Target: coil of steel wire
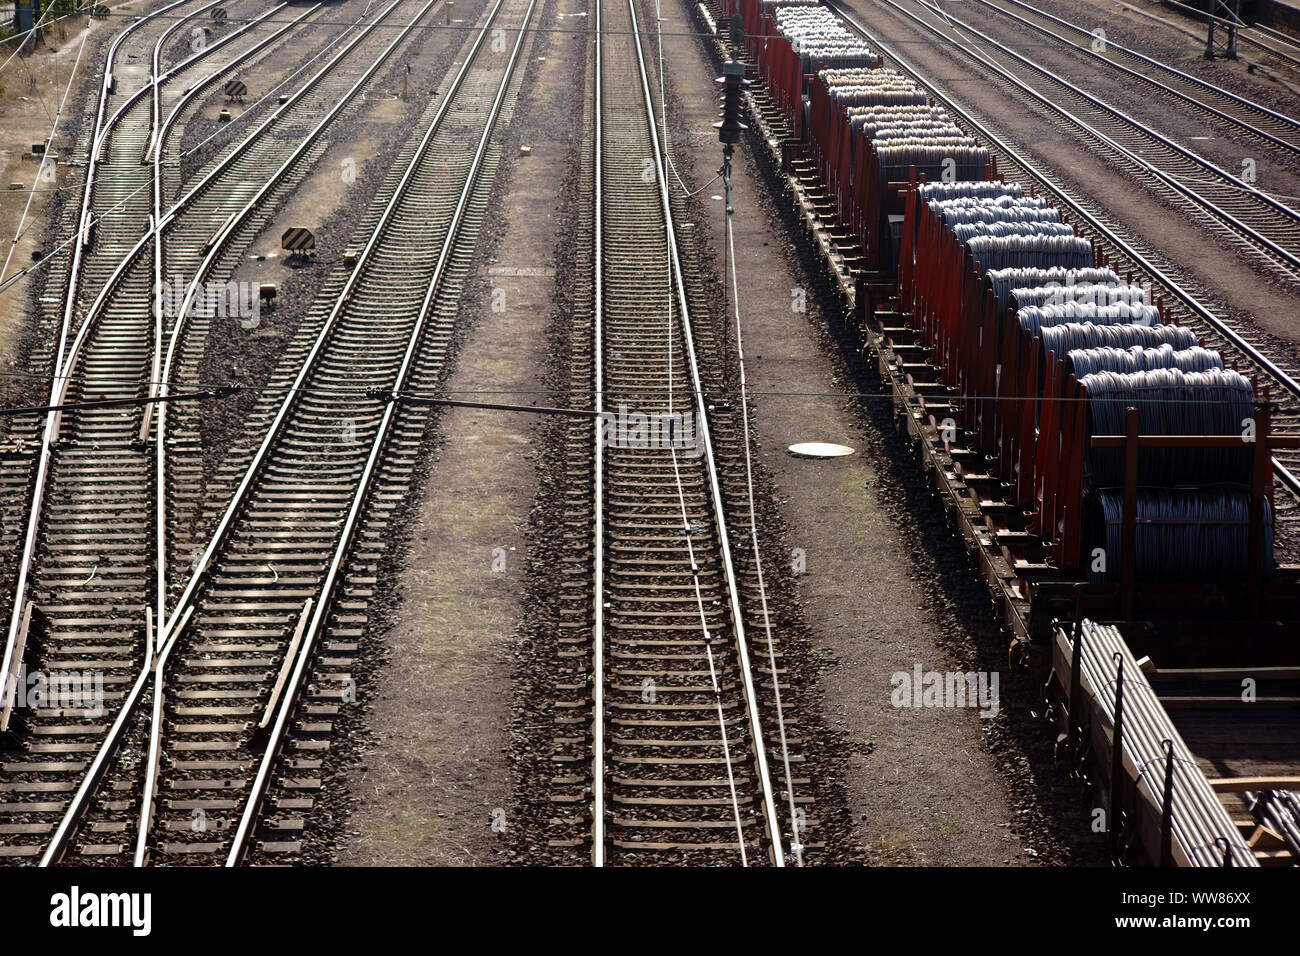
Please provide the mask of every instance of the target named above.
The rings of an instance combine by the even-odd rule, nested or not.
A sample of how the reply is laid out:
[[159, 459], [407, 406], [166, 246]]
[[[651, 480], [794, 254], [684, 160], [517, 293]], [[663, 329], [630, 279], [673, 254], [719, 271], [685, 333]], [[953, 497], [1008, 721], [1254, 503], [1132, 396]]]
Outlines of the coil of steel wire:
[[1058, 356], [1063, 356], [1074, 350], [1104, 348], [1155, 348], [1167, 345], [1177, 351], [1189, 349], [1197, 345], [1198, 340], [1194, 332], [1185, 327], [1170, 325], [1100, 325], [1093, 323], [1066, 323], [1058, 325], [1041, 327], [1038, 333], [1042, 341], [1042, 351], [1044, 355], [1054, 352]]
[[[1217, 368], [1187, 373], [1173, 367], [1131, 373], [1097, 372], [1078, 379], [1087, 392], [1090, 435], [1124, 435], [1126, 410], [1131, 406], [1139, 411], [1140, 432], [1145, 435], [1243, 435], [1242, 449], [1146, 448], [1139, 457], [1138, 480], [1144, 486], [1202, 485], [1225, 482], [1248, 484], [1251, 472], [1252, 446], [1244, 436], [1254, 412], [1252, 383], [1235, 370]], [[1122, 449], [1099, 449], [1086, 446], [1084, 476], [1085, 488], [1121, 485], [1124, 477], [1124, 454]]]
[[1120, 283], [1081, 283], [1067, 286], [1052, 284], [1012, 290], [1011, 296], [1018, 308], [1070, 302], [1089, 302], [1099, 305], [1110, 305], [1119, 303], [1134, 304], [1148, 304], [1148, 294], [1144, 287]]
[[[954, 175], [959, 179], [982, 175], [988, 160], [988, 151], [984, 147], [964, 144], [940, 145], [907, 144], [881, 146], [876, 150], [880, 167], [880, 188], [882, 192], [890, 181], [906, 181], [913, 166], [918, 174], [935, 177]], [[1092, 252], [1089, 247], [1089, 262]]]
[[1101, 306], [1091, 301], [1067, 301], [1036, 306], [1022, 306], [1017, 311], [1020, 327], [1037, 336], [1043, 327], [1070, 323], [1094, 323], [1100, 325], [1157, 325], [1160, 321], [1160, 315], [1157, 307], [1139, 303], [1118, 302]]
[[[1248, 570], [1250, 491], [1233, 485], [1192, 489], [1146, 488], [1138, 489], [1135, 546], [1135, 580], [1146, 583], [1241, 581]], [[1090, 562], [1090, 579], [1099, 582], [1117, 579], [1122, 546], [1124, 494], [1120, 488], [1099, 488], [1090, 496], [1085, 507], [1085, 549], [1105, 548], [1106, 562]], [[1261, 566], [1267, 576], [1273, 565], [1272, 524], [1268, 504], [1265, 499], [1264, 533], [1261, 543]]]
[[1019, 183], [1004, 183], [999, 180], [979, 180], [944, 182], [940, 181], [923, 183], [917, 186], [918, 197], [923, 201], [963, 198], [996, 198], [1002, 196], [1019, 197], [1023, 195]]
[[988, 278], [998, 302], [1000, 315], [1005, 313], [1009, 297], [1013, 289], [1052, 286], [1069, 286], [1081, 284], [1120, 284], [1120, 278], [1112, 269], [1087, 267], [1076, 269], [1055, 268], [1055, 269], [1008, 267], [988, 270], [984, 273]]
[[1105, 347], [1073, 350], [1066, 353], [1065, 367], [1067, 373], [1081, 378], [1086, 375], [1107, 371], [1122, 374], [1166, 368], [1173, 368], [1183, 372], [1198, 372], [1225, 367], [1220, 353], [1197, 346], [1177, 351], [1169, 343], [1152, 348], [1137, 346], [1127, 348]]
[[1008, 237], [1013, 236], [1062, 236], [1073, 235], [1072, 227], [1067, 224], [1045, 220], [1032, 222], [1021, 220], [981, 220], [954, 224], [950, 228], [960, 243], [966, 244], [972, 239], [978, 236]]
[[967, 247], [976, 259], [981, 275], [991, 271], [1009, 268], [1080, 269], [1091, 267], [1093, 260], [1092, 244], [1088, 239], [1071, 235], [1019, 235], [1015, 236], [978, 236], [970, 240]]
[[1059, 211], [1049, 207], [969, 205], [943, 204], [948, 208], [941, 210], [944, 223], [953, 226], [965, 223], [1030, 222], [1059, 223]]

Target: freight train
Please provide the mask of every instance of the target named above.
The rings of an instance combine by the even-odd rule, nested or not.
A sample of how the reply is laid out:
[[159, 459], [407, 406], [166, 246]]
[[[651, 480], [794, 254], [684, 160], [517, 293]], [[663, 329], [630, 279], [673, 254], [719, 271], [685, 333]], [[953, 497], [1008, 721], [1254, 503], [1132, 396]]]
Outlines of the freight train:
[[[852, 24], [817, 0], [718, 0], [705, 22], [741, 19], [755, 123], [808, 229], [847, 288], [863, 352], [874, 358], [904, 428], [999, 603], [1021, 654], [1045, 679], [1044, 709], [1059, 726], [1058, 754], [1106, 795], [1107, 836], [1117, 861], [1197, 865], [1251, 865], [1300, 859], [1300, 818], [1283, 826], [1300, 784], [1300, 723], [1293, 716], [1300, 679], [1300, 576], [1275, 560], [1273, 452], [1300, 446], [1298, 437], [1274, 433], [1269, 390], [1181, 324], [1141, 276], [1121, 275], [1091, 238], [1034, 186], [1000, 176], [995, 155], [913, 77], [889, 65]], [[1268, 706], [1242, 707], [1241, 687], [1263, 683]]]

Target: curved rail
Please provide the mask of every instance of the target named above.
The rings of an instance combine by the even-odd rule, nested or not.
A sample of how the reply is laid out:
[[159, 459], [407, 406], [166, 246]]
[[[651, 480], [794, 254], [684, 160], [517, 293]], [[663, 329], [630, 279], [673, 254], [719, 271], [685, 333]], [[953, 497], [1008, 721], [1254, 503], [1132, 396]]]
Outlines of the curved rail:
[[[176, 221], [182, 210], [207, 188], [276, 121], [285, 115], [310, 90], [314, 88], [352, 52], [358, 44], [375, 31], [403, 1], [394, 0], [362, 32], [339, 51], [292, 96], [230, 152], [210, 173], [171, 208], [161, 223], [163, 230]], [[372, 62], [347, 95], [342, 96], [294, 149], [275, 175], [277, 182], [290, 166], [304, 155], [380, 66], [427, 12], [441, 0], [429, 0], [418, 14]], [[120, 708], [119, 717], [99, 747], [87, 773], [87, 779], [102, 777], [128, 727], [127, 719], [135, 710], [147, 689], [147, 681], [138, 681], [127, 693]], [[93, 787], [83, 786], [66, 809], [41, 865], [49, 865], [59, 860], [69, 839], [93, 795]], [[151, 233], [141, 238], [114, 274], [114, 281], [106, 284], [92, 309], [102, 308], [116, 281], [139, 256], [150, 241]], [[161, 630], [163, 621], [160, 613], [152, 628], [153, 632], [146, 653], [153, 660], [147, 671], [156, 671], [162, 655], [165, 632]], [[219, 245], [214, 245], [212, 253], [203, 260], [205, 270], [214, 262]], [[202, 81], [209, 82], [228, 70], [228, 65]], [[289, 23], [291, 27], [313, 12], [313, 8]], [[185, 95], [191, 97], [200, 93], [201, 83]], [[245, 57], [265, 47], [260, 41]], [[186, 104], [183, 99], [172, 113], [173, 117]], [[179, 341], [178, 329], [173, 331], [172, 345]], [[192, 297], [186, 299], [181, 315], [188, 309]], [[228, 230], [222, 237], [223, 244], [231, 234]], [[84, 325], [80, 333], [83, 338], [87, 330]], [[273, 36], [284, 35], [281, 28]], [[251, 207], [244, 205], [245, 216]], [[226, 225], [235, 225], [232, 218]]]
[[[112, 72], [115, 58], [121, 45], [141, 27], [165, 13], [194, 0], [178, 0], [133, 22], [115, 38], [109, 49], [96, 108], [96, 117], [77, 227], [64, 310], [54, 354], [54, 376], [51, 383], [49, 405], [61, 405], [60, 397], [66, 388], [73, 355], [64, 355], [73, 320], [84, 250], [90, 243], [89, 231], [94, 220], [91, 211], [92, 192], [96, 184], [100, 154], [114, 127], [125, 113], [149, 87], [164, 80], [155, 74], [150, 76], [150, 84], [135, 93], [105, 122], [104, 116], [115, 85]], [[3, 657], [0, 665], [0, 732], [8, 728], [12, 699], [16, 691], [15, 674], [20, 662], [17, 657], [29, 616], [26, 606], [26, 594], [37, 547], [40, 518], [50, 471], [52, 446], [57, 436], [60, 413], [52, 411], [47, 414], [37, 455], [37, 467], [24, 536], [23, 550], [18, 559], [18, 570]], [[188, 16], [182, 18], [165, 30], [155, 45], [156, 50]], [[214, 0], [201, 9], [216, 5]]]

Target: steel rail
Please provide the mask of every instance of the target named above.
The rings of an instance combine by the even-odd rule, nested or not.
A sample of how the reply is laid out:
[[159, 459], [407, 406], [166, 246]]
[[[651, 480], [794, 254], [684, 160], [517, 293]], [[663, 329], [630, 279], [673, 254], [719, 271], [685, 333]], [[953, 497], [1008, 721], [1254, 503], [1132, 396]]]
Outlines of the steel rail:
[[[285, 398], [213, 532], [208, 545], [199, 561], [200, 570], [191, 576], [162, 630], [163, 635], [170, 636], [182, 609], [192, 601], [203, 578], [202, 570], [208, 567], [216, 551], [220, 548], [237, 514], [238, 504], [246, 495], [300, 392], [343, 309], [363, 271], [362, 266], [377, 247], [382, 226], [391, 216], [396, 207], [395, 201], [390, 201], [378, 225], [360, 254], [292, 385], [288, 387]], [[436, 132], [468, 72], [468, 60], [461, 67], [441, 104], [432, 124]], [[408, 31], [430, 9], [443, 0], [429, 0], [408, 27]], [[483, 39], [480, 34], [471, 55], [476, 52]], [[497, 0], [498, 9], [503, 0]], [[386, 49], [383, 58], [390, 52]]]
[[[154, 270], [155, 347], [150, 382], [157, 382], [159, 367], [158, 344], [161, 340], [163, 258], [161, 225], [163, 220], [162, 201], [162, 159], [168, 133], [182, 110], [197, 92], [218, 76], [239, 62], [255, 55], [319, 7], [318, 2], [296, 21], [291, 21], [218, 71], [209, 74], [185, 92], [164, 121], [161, 116], [161, 82], [157, 80], [152, 84], [151, 133], [147, 155], [152, 154], [152, 187]], [[259, 16], [248, 20], [237, 30], [232, 32], [210, 48], [206, 47], [167, 74], [170, 75], [245, 33], [256, 25], [269, 19], [287, 6], [285, 1], [272, 6]], [[152, 62], [153, 77], [160, 77], [161, 43], [154, 47]], [[200, 12], [223, 1], [213, 0], [212, 4], [201, 8]], [[150, 416], [146, 413], [145, 420], [146, 426]], [[171, 29], [179, 27], [181, 21]]]
[[[79, 352], [91, 330], [91, 319], [102, 311], [120, 283], [156, 234], [163, 234], [191, 204], [216, 184], [223, 174], [278, 120], [327, 75], [332, 68], [366, 35], [368, 31], [351, 42], [301, 88], [228, 153], [215, 168], [172, 205], [159, 223], [151, 223], [149, 229], [121, 261], [103, 285], [81, 325], [69, 351], [70, 362], [61, 380], [59, 398], [62, 403], [71, 384], [71, 361]], [[322, 5], [318, 3], [298, 18], [197, 83], [185, 95], [169, 115], [168, 127], [188, 101], [203, 92], [205, 86], [246, 58], [254, 55], [289, 29], [299, 24]], [[155, 375], [149, 383], [151, 397], [157, 394], [158, 379]], [[400, 0], [395, 0], [376, 22], [381, 22]], [[54, 438], [58, 438], [60, 417], [55, 420]], [[299, 155], [305, 146], [299, 146]], [[217, 44], [207, 50], [217, 49]]]
[[[165, 219], [162, 212], [163, 155], [166, 135], [175, 119], [193, 96], [209, 81], [220, 75], [224, 70], [210, 76], [186, 93], [173, 109], [155, 145], [153, 161], [154, 209], [154, 306], [155, 336], [148, 396], [166, 398], [166, 392], [161, 386], [163, 376], [170, 374], [170, 358], [181, 335], [183, 316], [187, 314], [192, 297], [187, 295], [181, 305], [168, 343], [167, 366], [163, 365], [164, 324], [162, 290], [165, 276], [163, 258], [163, 236], [166, 226], [173, 222], [177, 209], [170, 210]], [[155, 492], [161, 502], [155, 513], [155, 615], [160, 623], [166, 620], [166, 571], [167, 513], [165, 509], [165, 445], [161, 436], [165, 413], [159, 412], [155, 461], [157, 486]], [[284, 112], [282, 107], [239, 144], [204, 181], [209, 182], [232, 164], [271, 123], [274, 118]], [[322, 7], [319, 1], [245, 53], [241, 60], [255, 56]], [[214, 241], [209, 255], [203, 260], [192, 281], [191, 289], [203, 281], [229, 233], [223, 232], [221, 241]], [[146, 406], [142, 418], [140, 437], [146, 442], [153, 417], [152, 406]], [[181, 202], [186, 202], [199, 195], [201, 190], [192, 189]], [[267, 18], [288, 4], [281, 3], [267, 12]], [[314, 84], [309, 83], [292, 98], [294, 102], [302, 92]], [[277, 182], [284, 170], [283, 166], [272, 179]], [[239, 218], [241, 222], [249, 210], [247, 205]], [[291, 158], [296, 159], [302, 152], [301, 147]], [[314, 131], [306, 141], [315, 141]], [[258, 194], [259, 199], [266, 190], [265, 186]], [[228, 228], [234, 216], [225, 223]]]
[[142, 17], [131, 24], [115, 38], [108, 52], [98, 100], [95, 124], [78, 222], [77, 240], [74, 249], [58, 349], [55, 353], [55, 375], [61, 371], [63, 363], [63, 351], [72, 322], [75, 305], [75, 295], [84, 249], [89, 244], [87, 232], [91, 224], [90, 203], [101, 151], [113, 127], [125, 112], [144, 91], [143, 86], [116, 111], [106, 125], [104, 115], [115, 84], [113, 69], [115, 57], [120, 46], [129, 36], [152, 20], [193, 0], [177, 0], [172, 3]]
[[[95, 321], [146, 247], [153, 243], [156, 257], [159, 247], [155, 240], [174, 221], [176, 216], [231, 165], [272, 122], [268, 120], [252, 133], [193, 189], [170, 209], [160, 227], [151, 216], [150, 227], [118, 264], [103, 285], [79, 326], [60, 374], [56, 377], [52, 390], [54, 396], [41, 449], [27, 530], [29, 541], [24, 554], [31, 553], [21, 568], [21, 578], [15, 590], [13, 620], [17, 621], [27, 603], [26, 582], [39, 536], [41, 511], [49, 478], [53, 446], [61, 432], [62, 408], [66, 403], [75, 363]], [[171, 112], [161, 132], [155, 131], [151, 148], [157, 153], [180, 110], [218, 77], [239, 62], [258, 52], [308, 15], [311, 10], [195, 84]], [[269, 17], [269, 13], [252, 21], [157, 77], [157, 83], [165, 82]], [[134, 93], [115, 115], [115, 120], [149, 90], [147, 86]], [[157, 48], [188, 18], [181, 18], [159, 39]], [[19, 628], [11, 627], [11, 643], [17, 644], [20, 638]], [[151, 378], [150, 398], [156, 398], [156, 374]], [[7, 713], [0, 721], [0, 730], [7, 726]], [[164, 619], [160, 608], [156, 613], [159, 623]], [[145, 421], [152, 417], [145, 411]], [[8, 700], [7, 692], [0, 699]]]
[[[175, 608], [160, 633], [160, 659], [175, 646], [195, 608], [196, 596], [216, 553], [222, 546], [300, 395], [304, 383], [314, 368], [370, 258], [379, 247], [385, 227], [396, 212], [429, 142], [442, 126], [444, 119], [470, 72], [473, 61], [489, 34], [489, 30], [505, 0], [498, 0], [447, 91], [415, 155], [394, 192], [342, 289], [267, 432], [247, 468]], [[161, 742], [160, 735], [155, 735], [148, 760], [146, 793], [151, 794], [157, 775]], [[143, 865], [147, 854], [148, 827], [143, 824], [139, 832], [135, 859], [137, 865]], [[441, 0], [429, 0], [407, 27], [408, 32]], [[157, 695], [162, 694], [165, 675], [161, 668], [155, 668]], [[314, 620], [322, 620], [329, 602], [317, 602]], [[405, 31], [385, 50], [382, 59], [406, 36]], [[292, 701], [297, 678], [284, 697]], [[310, 639], [305, 639], [300, 654], [310, 651]], [[445, 252], [438, 267], [439, 277], [447, 256]], [[314, 622], [310, 633], [313, 637], [317, 626]], [[149, 809], [142, 807], [142, 821]], [[331, 570], [331, 588], [335, 571]], [[346, 531], [351, 534], [351, 521]]]
[[1293, 48], [1299, 48], [1295, 38], [1266, 26], [1249, 24], [1238, 16], [1227, 18], [1212, 14], [1177, 0], [1162, 0], [1163, 5], [1187, 11], [1196, 19], [1215, 22], [1224, 26], [1237, 28], [1237, 42], [1246, 42], [1270, 54], [1300, 67], [1300, 58], [1290, 53], [1276, 49], [1264, 43], [1250, 31], [1256, 31], [1263, 37], [1276, 39]]
[[[356, 38], [330, 60], [293, 99], [289, 100], [227, 156], [225, 160], [205, 178], [205, 182], [217, 176], [290, 106], [295, 102], [297, 97], [316, 85], [320, 78], [333, 69], [358, 43], [387, 18], [389, 14], [403, 0], [393, 0], [392, 4], [385, 10]], [[138, 681], [127, 694], [120, 709], [119, 716], [94, 757], [87, 775], [98, 779], [103, 773], [116, 751], [121, 739], [127, 728], [126, 720], [135, 711], [147, 688], [147, 681]], [[92, 786], [80, 788], [64, 814], [56, 833], [60, 840], [59, 846], [48, 849], [41, 865], [50, 865], [58, 861], [69, 838], [94, 791]], [[299, 157], [322, 133], [328, 120], [334, 117], [350, 100], [359, 86], [365, 82], [364, 78], [354, 86], [352, 93], [339, 101], [327, 116], [297, 148], [294, 155]], [[152, 627], [154, 636], [146, 653], [154, 660], [150, 670], [156, 672], [166, 634], [162, 629], [163, 619], [159, 616]], [[167, 216], [165, 226], [179, 214], [181, 206], [198, 196], [202, 183], [174, 205]], [[366, 75], [367, 79], [388, 57], [400, 38], [386, 47]], [[146, 234], [127, 257], [133, 260], [151, 239]], [[413, 22], [417, 22], [424, 12], [442, 0], [430, 0]], [[204, 79], [205, 84], [229, 69], [229, 65]], [[197, 96], [203, 84], [197, 84], [186, 96]], [[107, 295], [114, 282], [110, 281], [101, 293], [101, 298]], [[114, 276], [123, 275], [124, 265], [120, 265]], [[188, 614], [180, 622], [182, 627], [188, 618]], [[178, 110], [183, 106], [183, 102], [177, 105]], [[288, 26], [292, 26], [298, 21], [293, 21]], [[103, 304], [97, 300], [97, 305]]]
[[[1289, 142], [1187, 94], [1168, 86], [1149, 76], [1115, 61], [1093, 49], [1091, 45], [1097, 38], [1094, 33], [1046, 11], [1036, 9], [1021, 0], [1005, 0], [1010, 4], [1029, 11], [1045, 19], [1090, 38], [1088, 46], [1055, 33], [1043, 26], [1004, 8], [989, 0], [976, 0], [981, 4], [990, 8], [1013, 20], [1107, 64], [1129, 75], [1139, 79], [1268, 141], [1293, 152], [1300, 152], [1300, 145]], [[1247, 109], [1261, 113], [1300, 132], [1300, 121], [1106, 38], [1102, 38], [1103, 48], [1112, 48], [1219, 96], [1226, 98]]]
[[[318, 590], [311, 618], [303, 634], [294, 669], [284, 692], [279, 711], [225, 864], [231, 868], [241, 861], [248, 838], [256, 822], [269, 777], [311, 658], [314, 645], [328, 617], [338, 577], [344, 566], [376, 472], [381, 463], [398, 405], [390, 400], [386, 406], [324, 578]], [[459, 233], [496, 126], [496, 122], [512, 82], [537, 0], [529, 0], [518, 30], [518, 34], [486, 120], [415, 323], [410, 334], [403, 359], [395, 377], [393, 392], [400, 392], [412, 373], [426, 325], [450, 260], [458, 244]], [[404, 196], [441, 124], [441, 109], [420, 143], [394, 195], [395, 202]], [[455, 94], [468, 65], [475, 59], [505, 0], [496, 1], [452, 89], [448, 91], [444, 106]]]
[[[114, 82], [112, 70], [117, 51], [126, 38], [151, 20], [192, 0], [177, 1], [137, 20], [115, 38], [108, 52], [96, 110], [96, 117], [78, 221], [75, 243], [58, 343], [54, 353], [54, 376], [50, 388], [50, 407], [61, 406], [72, 356], [65, 359], [64, 354], [74, 315], [83, 251], [89, 243], [88, 231], [92, 222], [90, 206], [101, 151], [113, 129], [125, 112], [149, 87], [143, 87], [129, 98], [105, 123], [104, 118]], [[53, 410], [47, 415], [37, 456], [37, 466], [18, 570], [3, 659], [0, 663], [0, 675], [9, 675], [15, 664], [14, 655], [28, 617], [25, 611], [26, 593], [36, 553], [40, 520], [50, 468], [52, 448], [61, 414]], [[7, 678], [0, 692], [0, 731], [7, 729], [10, 714], [9, 701], [16, 689]], [[189, 17], [182, 17], [159, 38], [157, 46], [181, 23]], [[159, 81], [157, 77], [151, 77], [151, 83]]]
[[[1128, 148], [1036, 89], [987, 56], [981, 55], [962, 43], [955, 43], [967, 56], [996, 71], [1007, 81], [1104, 145], [1124, 159], [1145, 170], [1251, 242], [1262, 247], [1293, 268], [1300, 270], [1300, 254], [1287, 249], [1184, 184], [1175, 177]], [[1250, 195], [1293, 222], [1300, 223], [1300, 213], [1192, 152], [1168, 137], [1147, 128], [1120, 110], [1002, 44], [964, 21], [952, 17], [927, 0], [915, 0], [957, 29], [965, 30], [978, 37], [991, 48], [1013, 58], [1029, 69], [1085, 100], [1098, 110], [1116, 118], [1151, 137], [1156, 142]], [[894, 0], [883, 1], [941, 39], [945, 36], [938, 27], [917, 16]]]
[[[1246, 42], [1267, 53], [1287, 61], [1296, 67], [1300, 67], [1300, 42], [1296, 38], [1267, 26], [1258, 24], [1251, 24], [1244, 30], [1238, 30], [1238, 40]], [[1292, 52], [1278, 49], [1261, 41], [1261, 37], [1265, 39], [1277, 41], [1291, 48]]]
[[[101, 750], [91, 762], [64, 815], [57, 826], [39, 862], [40, 867], [52, 866], [59, 861], [84, 811], [108, 767], [110, 752], [106, 754]], [[146, 604], [145, 655], [138, 675], [128, 695], [137, 697], [144, 692], [153, 665], [154, 629], [152, 609]], [[119, 740], [126, 730], [131, 711], [125, 705], [119, 711], [108, 733], [108, 739]], [[71, 812], [75, 806], [77, 813]]]
[[[321, 7], [319, 2], [310, 7], [299, 17], [273, 32], [222, 70], [209, 75], [186, 92], [170, 112], [165, 121], [161, 121], [161, 84], [154, 84], [152, 109], [155, 134], [152, 141], [153, 259], [153, 299], [154, 337], [148, 394], [151, 399], [158, 396], [163, 349], [164, 322], [163, 287], [165, 273], [163, 247], [163, 159], [167, 137], [181, 112], [198, 90], [203, 88], [235, 63], [251, 59]], [[158, 544], [158, 556], [155, 572], [155, 619], [164, 621], [166, 609], [166, 569], [165, 560], [166, 514], [160, 510], [155, 517], [155, 533]], [[254, 23], [268, 19], [288, 5], [282, 2], [271, 6], [261, 17], [250, 21], [243, 29], [251, 29]], [[152, 417], [152, 405], [146, 405], [142, 414], [141, 439], [146, 441]], [[154, 72], [158, 71], [160, 50], [156, 47], [154, 53]], [[158, 453], [165, 451], [160, 443]]]
[[[895, 50], [854, 18], [839, 0], [823, 0], [847, 25], [889, 58], [896, 67], [933, 96], [952, 115], [958, 117], [969, 131], [976, 133], [1049, 192], [1080, 221], [1149, 275], [1195, 316], [1227, 339], [1248, 358], [1264, 370], [1291, 395], [1300, 398], [1300, 383], [1277, 365], [1189, 292], [1184, 289], [1126, 240], [1070, 196], [1064, 188], [1003, 140], [935, 82], [928, 80]], [[1274, 458], [1274, 472], [1289, 490], [1300, 496], [1300, 479]]]
[[[604, 538], [604, 447], [602, 422], [599, 418], [594, 424], [593, 437], [594, 450], [593, 493], [594, 504], [593, 543], [593, 641], [593, 734], [592, 777], [593, 781], [592, 862], [597, 868], [605, 866], [605, 810], [604, 763], [605, 755], [604, 630]], [[604, 412], [603, 351], [604, 284], [603, 279], [604, 234], [603, 225], [604, 200], [603, 183], [603, 31], [602, 22], [603, 0], [595, 0], [595, 70], [594, 255], [594, 304], [593, 331], [594, 407], [597, 412]]]
[[707, 410], [704, 404], [704, 387], [696, 357], [695, 345], [668, 186], [669, 171], [661, 147], [639, 24], [633, 0], [627, 0], [652, 146], [670, 259], [680, 312], [684, 349], [690, 370], [694, 405], [709, 483], [711, 500], [727, 587], [746, 706], [762, 795], [763, 813], [771, 841], [774, 866], [785, 866], [783, 843], [770, 776], [767, 757], [739, 595], [740, 591], [735, 572]]

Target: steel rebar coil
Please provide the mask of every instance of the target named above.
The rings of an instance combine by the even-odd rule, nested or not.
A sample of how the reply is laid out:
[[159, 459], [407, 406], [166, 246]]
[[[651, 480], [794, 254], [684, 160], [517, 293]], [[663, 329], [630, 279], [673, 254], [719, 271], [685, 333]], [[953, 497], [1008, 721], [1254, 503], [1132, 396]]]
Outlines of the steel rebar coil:
[[960, 224], [1009, 222], [1026, 223], [1032, 222], [1059, 223], [1059, 210], [1048, 207], [1017, 206], [961, 205], [951, 205], [942, 211], [942, 217], [945, 224], [954, 227]]
[[1054, 285], [1068, 285], [1095, 283], [1120, 283], [1120, 277], [1112, 269], [1087, 267], [1079, 269], [1056, 268], [1052, 269], [1008, 267], [989, 270], [985, 272], [990, 281], [999, 306], [999, 317], [1005, 312], [1012, 289]]
[[[1245, 579], [1249, 565], [1250, 493], [1239, 487], [1219, 486], [1194, 489], [1139, 488], [1136, 502], [1135, 573], [1138, 583], [1240, 582]], [[1117, 580], [1121, 570], [1124, 495], [1121, 488], [1098, 488], [1085, 504], [1085, 553], [1091, 554], [1095, 548], [1104, 548], [1105, 562], [1089, 561], [1089, 579], [1097, 583]], [[1265, 498], [1260, 568], [1267, 577], [1274, 563], [1271, 512]]]
[[1001, 237], [1024, 236], [1073, 236], [1073, 228], [1067, 224], [1048, 220], [1035, 221], [1015, 220], [1003, 220], [985, 221], [984, 220], [952, 224], [951, 228], [957, 240], [963, 244], [968, 244], [973, 238], [985, 236]]
[[[1232, 435], [1244, 437], [1240, 450], [1196, 448], [1143, 449], [1139, 457], [1138, 480], [1142, 486], [1165, 487], [1249, 482], [1254, 449], [1245, 432], [1254, 415], [1253, 390], [1250, 381], [1234, 370], [1214, 368], [1198, 372], [1183, 372], [1173, 367], [1132, 373], [1098, 372], [1078, 379], [1088, 392], [1088, 434], [1093, 435], [1124, 435], [1127, 408], [1138, 409], [1140, 432], [1145, 435]], [[1084, 465], [1084, 488], [1122, 485], [1124, 470], [1124, 449], [1099, 449], [1086, 446]]]
[[1021, 197], [1022, 193], [1019, 183], [1006, 183], [994, 180], [972, 180], [957, 182], [930, 182], [919, 184], [917, 188], [918, 197], [922, 200], [940, 200], [960, 198], [995, 198], [1001, 196]]
[[1160, 323], [1160, 315], [1157, 307], [1138, 303], [1117, 302], [1112, 304], [1100, 305], [1090, 301], [1069, 301], [1060, 303], [1020, 307], [1017, 312], [1020, 327], [1034, 335], [1038, 335], [1043, 327], [1072, 323], [1093, 323], [1099, 325], [1141, 325], [1152, 326]]
[[1176, 350], [1184, 350], [1196, 346], [1198, 341], [1195, 333], [1185, 327], [1166, 325], [1141, 326], [1137, 325], [1101, 325], [1094, 323], [1066, 323], [1053, 326], [1040, 328], [1038, 334], [1041, 339], [1041, 351], [1044, 358], [1052, 352], [1059, 357], [1079, 349], [1108, 348], [1129, 348], [1134, 347], [1151, 348], [1167, 345]]
[[1066, 285], [1052, 284], [1027, 288], [1012, 289], [1011, 294], [1018, 307], [1060, 304], [1067, 302], [1090, 302], [1100, 305], [1107, 305], [1119, 303], [1138, 304], [1148, 304], [1148, 294], [1144, 287], [1117, 282], [1068, 284]]
[[1079, 269], [1091, 266], [1093, 259], [1092, 243], [1087, 239], [1075, 236], [1030, 235], [1001, 237], [983, 236], [973, 238], [966, 246], [978, 262], [980, 273], [1009, 268], [1052, 268]]
[[1197, 346], [1176, 351], [1169, 343], [1152, 348], [1137, 346], [1127, 348], [1106, 347], [1072, 350], [1066, 353], [1065, 371], [1078, 377], [1105, 371], [1123, 374], [1165, 368], [1174, 368], [1184, 372], [1196, 372], [1225, 368], [1220, 353]]

